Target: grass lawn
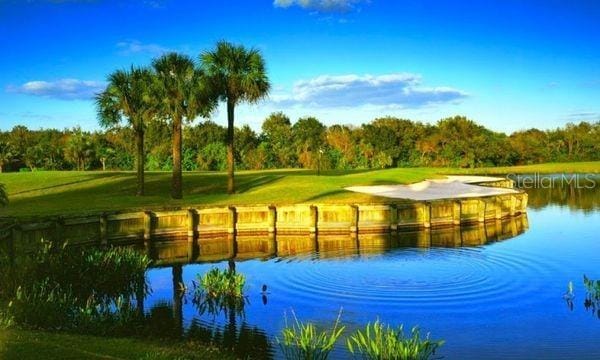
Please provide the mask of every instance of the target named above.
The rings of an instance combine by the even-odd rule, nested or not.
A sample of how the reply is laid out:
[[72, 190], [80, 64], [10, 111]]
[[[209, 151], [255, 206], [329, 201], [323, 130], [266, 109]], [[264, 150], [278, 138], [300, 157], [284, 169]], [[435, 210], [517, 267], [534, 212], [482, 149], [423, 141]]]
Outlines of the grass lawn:
[[74, 359], [200, 359], [234, 359], [235, 357], [216, 349], [196, 344], [182, 344], [176, 343], [171, 346], [160, 345], [154, 342], [130, 339], [120, 339], [37, 331], [11, 330], [0, 330], [0, 359], [15, 359]]
[[355, 185], [401, 184], [416, 182], [445, 174], [494, 174], [517, 173], [600, 172], [600, 162], [580, 162], [497, 168], [463, 169], [439, 168], [400, 168], [381, 170], [328, 171], [318, 176], [311, 170], [240, 171], [236, 175], [237, 193], [231, 196], [226, 193], [226, 174], [222, 172], [196, 172], [184, 173], [184, 200], [170, 200], [170, 172], [151, 172], [146, 175], [146, 197], [135, 197], [135, 174], [131, 172], [44, 172], [0, 174], [0, 183], [5, 183], [9, 193], [10, 203], [8, 207], [0, 208], [0, 217], [29, 217], [47, 215], [62, 215], [92, 213], [103, 211], [168, 208], [172, 207], [259, 204], [276, 204], [334, 202], [377, 202], [385, 199], [345, 191], [344, 187]]

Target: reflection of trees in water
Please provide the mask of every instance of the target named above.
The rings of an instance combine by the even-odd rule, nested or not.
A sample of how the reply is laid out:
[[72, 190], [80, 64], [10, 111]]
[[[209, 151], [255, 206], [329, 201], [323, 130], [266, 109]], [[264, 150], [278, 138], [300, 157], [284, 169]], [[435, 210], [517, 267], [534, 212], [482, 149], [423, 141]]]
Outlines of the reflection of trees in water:
[[170, 302], [165, 301], [156, 304], [145, 314], [145, 329], [148, 336], [161, 339], [170, 339], [214, 344], [220, 348], [230, 350], [237, 356], [241, 358], [250, 358], [254, 359], [271, 358], [273, 353], [273, 346], [264, 330], [248, 324], [245, 320], [244, 316], [233, 311], [228, 311], [226, 315], [227, 320], [223, 326], [214, 323], [208, 323], [197, 317], [192, 320], [190, 326], [180, 332], [180, 326], [182, 320], [176, 312], [177, 306]]
[[232, 350], [236, 356], [243, 358], [261, 359], [262, 358], [272, 358], [273, 350], [272, 344], [264, 331], [256, 326], [251, 326], [243, 320], [239, 326], [235, 322], [228, 321], [226, 325], [222, 328], [215, 326], [208, 326], [204, 325], [198, 319], [194, 319], [186, 333], [186, 337], [191, 340], [197, 339], [202, 340], [210, 339], [211, 342], [223, 348]]
[[[146, 335], [155, 338], [169, 339], [213, 344], [220, 348], [230, 350], [238, 357], [256, 359], [271, 358], [273, 353], [273, 347], [265, 331], [255, 326], [249, 325], [245, 319], [245, 306], [248, 302], [247, 297], [211, 297], [202, 292], [193, 292], [191, 303], [197, 308], [198, 316], [192, 319], [191, 324], [186, 330], [183, 325], [183, 305], [189, 301], [183, 286], [182, 271], [181, 265], [174, 265], [172, 269], [173, 296], [171, 301], [161, 301], [144, 313], [144, 327]], [[218, 317], [222, 319], [222, 325], [217, 322]], [[233, 271], [231, 266], [229, 271]]]
[[528, 195], [528, 206], [532, 208], [537, 209], [550, 205], [557, 205], [567, 207], [572, 210], [576, 210], [591, 211], [600, 207], [600, 176], [594, 176], [595, 186], [591, 187], [591, 183], [584, 180], [586, 179], [580, 176], [579, 181], [560, 181], [560, 177], [553, 177], [552, 187], [543, 181], [549, 177], [540, 177], [533, 187], [525, 189]]

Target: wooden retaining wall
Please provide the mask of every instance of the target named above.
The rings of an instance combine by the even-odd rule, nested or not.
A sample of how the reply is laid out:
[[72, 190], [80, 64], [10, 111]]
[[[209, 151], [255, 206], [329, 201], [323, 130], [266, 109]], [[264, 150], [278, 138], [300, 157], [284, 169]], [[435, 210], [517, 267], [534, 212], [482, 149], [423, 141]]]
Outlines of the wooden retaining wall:
[[[118, 214], [106, 214], [95, 216], [46, 219], [42, 221], [12, 224], [10, 230], [0, 241], [10, 243], [11, 251], [29, 248], [43, 239], [64, 241], [76, 245], [98, 243], [103, 245], [142, 242], [166, 239], [187, 239], [191, 242], [225, 234], [238, 235], [293, 234], [347, 234], [386, 233], [410, 229], [448, 227], [497, 220], [515, 216], [526, 211], [527, 193], [519, 193], [486, 197], [413, 202], [402, 202], [383, 204], [359, 204], [345, 205], [323, 204], [303, 204], [277, 207], [269, 205], [188, 209], [172, 211], [146, 211]], [[304, 245], [292, 244], [289, 249]], [[289, 245], [282, 243], [282, 249]]]

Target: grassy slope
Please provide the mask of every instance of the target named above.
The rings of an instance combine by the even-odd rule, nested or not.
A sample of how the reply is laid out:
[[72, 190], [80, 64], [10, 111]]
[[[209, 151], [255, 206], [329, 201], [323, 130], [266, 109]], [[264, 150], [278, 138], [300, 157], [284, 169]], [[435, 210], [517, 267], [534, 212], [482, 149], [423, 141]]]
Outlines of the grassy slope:
[[167, 359], [225, 359], [234, 357], [225, 353], [199, 345], [179, 344], [169, 347], [146, 341], [129, 339], [120, 339], [36, 331], [10, 330], [0, 330], [0, 359], [8, 359], [74, 359]]
[[226, 195], [226, 174], [215, 172], [196, 172], [184, 174], [184, 200], [169, 199], [170, 173], [162, 172], [148, 173], [146, 177], [146, 197], [137, 197], [132, 195], [135, 191], [135, 174], [130, 172], [45, 172], [0, 174], [0, 183], [6, 183], [11, 203], [7, 208], [0, 208], [0, 217], [7, 216], [25, 217], [43, 215], [94, 213], [100, 211], [171, 207], [255, 204], [272, 204], [334, 202], [375, 202], [383, 200], [369, 195], [352, 193], [344, 190], [346, 186], [358, 185], [401, 184], [416, 182], [442, 174], [481, 173], [491, 174], [545, 172], [600, 172], [600, 162], [546, 164], [505, 168], [485, 168], [472, 170], [432, 168], [405, 168], [364, 171], [337, 171], [325, 172], [320, 176], [316, 176], [314, 171], [302, 170], [244, 171], [236, 175], [238, 193], [232, 196]]

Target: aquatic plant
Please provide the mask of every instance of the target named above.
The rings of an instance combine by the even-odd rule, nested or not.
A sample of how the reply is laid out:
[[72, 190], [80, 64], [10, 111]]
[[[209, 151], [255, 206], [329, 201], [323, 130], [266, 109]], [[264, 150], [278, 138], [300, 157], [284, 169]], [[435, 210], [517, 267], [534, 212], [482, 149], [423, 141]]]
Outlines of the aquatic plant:
[[583, 280], [586, 291], [586, 296], [584, 300], [584, 305], [585, 309], [592, 312], [592, 314], [596, 314], [600, 320], [600, 280], [593, 280], [588, 278], [584, 274]]
[[196, 306], [200, 314], [207, 313], [216, 316], [223, 312], [232, 313], [237, 316], [243, 317], [244, 313], [244, 309], [247, 299], [244, 293], [245, 279], [245, 275], [229, 270], [222, 270], [217, 268], [213, 268], [204, 275], [197, 274], [197, 281], [192, 284], [195, 286], [193, 302]]
[[341, 310], [333, 326], [329, 329], [319, 330], [313, 322], [300, 322], [293, 311], [294, 323], [288, 326], [286, 316], [286, 327], [282, 330], [281, 339], [277, 336], [276, 340], [286, 359], [309, 359], [322, 360], [327, 359], [335, 344], [343, 332], [346, 327], [340, 325]]
[[245, 282], [246, 280], [244, 275], [233, 271], [223, 270], [217, 268], [213, 268], [202, 276], [198, 275], [197, 277], [201, 286], [196, 288], [196, 291], [205, 291], [207, 295], [214, 298], [221, 297], [243, 297]]
[[600, 301], [600, 280], [594, 280], [590, 279], [585, 275], [583, 275], [583, 280], [584, 286], [586, 290], [587, 296], [596, 301]]
[[396, 329], [377, 320], [373, 323], [368, 323], [363, 330], [358, 330], [347, 339], [347, 346], [349, 351], [354, 355], [358, 355], [365, 359], [425, 360], [430, 358], [434, 355], [437, 348], [443, 345], [444, 341], [442, 340], [433, 341], [429, 339], [429, 334], [421, 340], [419, 328], [415, 327], [411, 329], [411, 337], [405, 337], [402, 324]]
[[121, 303], [129, 303], [134, 297], [145, 296], [147, 289], [145, 270], [150, 262], [148, 258], [132, 249], [120, 248], [101, 249], [97, 248], [72, 248], [54, 243], [42, 242], [40, 248], [30, 255], [19, 258], [12, 265], [3, 261], [0, 265], [0, 273], [12, 275], [3, 285], [0, 294], [0, 309], [5, 319], [11, 319], [12, 323], [19, 326], [48, 329], [63, 328], [76, 328], [82, 323], [86, 323], [85, 317], [112, 317], [113, 313], [120, 311]]

